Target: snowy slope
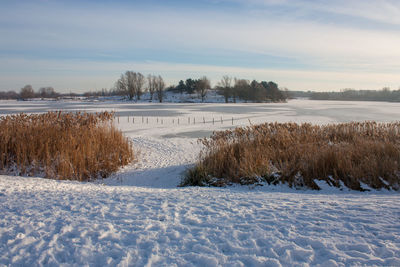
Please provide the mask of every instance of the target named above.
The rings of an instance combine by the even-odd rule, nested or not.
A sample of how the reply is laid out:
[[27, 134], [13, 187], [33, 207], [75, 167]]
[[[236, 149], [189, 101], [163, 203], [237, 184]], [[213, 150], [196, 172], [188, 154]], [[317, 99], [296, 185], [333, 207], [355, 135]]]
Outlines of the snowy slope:
[[120, 117], [115, 125], [133, 140], [140, 161], [126, 167], [107, 179], [90, 183], [83, 183], [23, 177], [0, 176], [0, 265], [27, 266], [43, 265], [90, 266], [287, 266], [400, 266], [400, 195], [396, 192], [373, 192], [365, 193], [342, 191], [326, 187], [320, 192], [295, 190], [284, 187], [277, 187], [177, 188], [183, 171], [194, 163], [201, 147], [196, 141], [197, 137], [209, 135], [212, 131], [242, 125], [267, 121], [307, 121], [322, 123], [370, 118], [380, 121], [391, 121], [400, 116], [400, 104], [365, 103], [296, 101], [285, 104], [262, 104], [258, 105], [240, 104], [151, 104], [64, 102], [48, 103], [39, 101], [27, 103], [0, 102], [0, 114], [20, 112], [43, 112], [50, 109], [101, 111], [114, 109]]

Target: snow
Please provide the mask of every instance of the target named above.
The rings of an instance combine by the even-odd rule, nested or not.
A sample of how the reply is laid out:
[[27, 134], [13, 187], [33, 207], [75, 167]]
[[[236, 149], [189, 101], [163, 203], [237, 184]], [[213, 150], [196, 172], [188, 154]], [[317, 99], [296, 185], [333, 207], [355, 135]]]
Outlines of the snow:
[[400, 116], [400, 104], [372, 102], [345, 102], [297, 100], [278, 104], [215, 104], [167, 103], [163, 104], [131, 103], [114, 101], [96, 102], [70, 101], [66, 102], [42, 101], [28, 102], [0, 101], [0, 114], [23, 112], [35, 113], [50, 110], [85, 110], [90, 111], [115, 110], [120, 118], [114, 124], [133, 140], [139, 160], [106, 179], [88, 183], [0, 175], [0, 265], [101, 266], [329, 266], [400, 266], [400, 195], [396, 192], [385, 191], [357, 192], [332, 188], [321, 182], [322, 191], [297, 190], [282, 186], [235, 186], [224, 188], [178, 188], [182, 173], [194, 163], [201, 147], [196, 138], [209, 135], [213, 131], [243, 125], [268, 121], [286, 121], [324, 123], [354, 120], [394, 121]]
[[108, 186], [90, 183], [64, 182], [41, 179], [1, 176], [0, 181], [1, 218], [0, 223], [0, 264], [23, 265], [90, 265], [181, 266], [189, 265], [204, 266], [262, 266], [313, 265], [328, 266], [371, 265], [400, 266], [400, 251], [399, 198], [398, 194], [357, 193], [325, 194], [310, 192], [267, 192], [261, 189], [231, 188], [171, 188], [167, 189], [130, 186]]

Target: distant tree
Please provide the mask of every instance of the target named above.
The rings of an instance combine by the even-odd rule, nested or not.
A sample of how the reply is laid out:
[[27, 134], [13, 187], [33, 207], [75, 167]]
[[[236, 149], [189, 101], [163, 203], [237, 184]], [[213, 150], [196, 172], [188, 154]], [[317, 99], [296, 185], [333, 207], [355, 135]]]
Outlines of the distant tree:
[[102, 88], [100, 92], [99, 93], [100, 95], [104, 97], [104, 96], [108, 96], [111, 95], [111, 91], [109, 91], [105, 88]]
[[153, 96], [156, 91], [156, 83], [155, 85], [157, 77], [154, 75], [150, 75], [150, 73], [147, 77], [147, 80], [148, 90], [150, 94], [150, 99], [153, 100]]
[[197, 80], [189, 78], [185, 80], [187, 81], [180, 80], [177, 86], [171, 86], [167, 88], [167, 91], [170, 91], [174, 93], [178, 93], [182, 94], [185, 92], [188, 94], [192, 94], [196, 91], [198, 80]]
[[138, 100], [140, 100], [141, 95], [145, 92], [143, 90], [145, 82], [145, 77], [140, 73], [136, 73], [135, 80], [135, 93]]
[[392, 94], [390, 87], [383, 87], [381, 91], [381, 97], [382, 101], [384, 99], [390, 99], [390, 98]]
[[143, 93], [143, 89], [145, 82], [145, 78], [141, 73], [137, 73], [132, 71], [126, 71], [125, 74], [122, 74], [120, 79], [117, 82], [117, 90], [126, 92], [127, 97], [128, 96], [129, 100], [132, 100], [135, 96], [138, 101]]
[[266, 101], [266, 90], [262, 84], [254, 80], [250, 83], [250, 87], [249, 98], [252, 102], [262, 102]]
[[271, 81], [270, 82], [262, 81], [261, 83], [265, 89], [266, 91], [266, 96], [268, 100], [276, 102], [277, 101], [282, 101], [286, 100], [286, 97], [280, 89], [279, 91], [278, 85], [275, 83]]
[[53, 87], [41, 87], [39, 90], [38, 95], [42, 98], [56, 98], [58, 95], [55, 91]]
[[128, 94], [129, 100], [133, 100], [133, 99], [136, 94], [135, 85], [136, 73], [132, 71], [126, 71], [125, 75], [126, 79], [127, 90]]
[[122, 74], [120, 78], [116, 83], [115, 88], [116, 86], [116, 91], [121, 95], [127, 95], [130, 101], [131, 100], [133, 99], [133, 94], [130, 94], [129, 90], [128, 92], [128, 84], [126, 75]]
[[114, 87], [110, 88], [109, 91], [108, 90], [110, 96], [121, 96], [126, 94], [121, 94], [121, 93], [117, 88], [115, 85]]
[[83, 93], [83, 96], [87, 98], [92, 97], [95, 95], [92, 91], [87, 91]]
[[232, 91], [232, 78], [228, 76], [223, 76], [218, 86], [225, 99], [225, 102], [228, 103], [230, 95], [231, 95]]
[[185, 92], [186, 87], [185, 82], [182, 80], [180, 80], [178, 86], [176, 87], [177, 91], [179, 91], [180, 94], [183, 94], [184, 90]]
[[163, 101], [163, 97], [165, 86], [165, 84], [163, 79], [160, 75], [157, 77], [155, 77], [155, 87], [158, 99], [160, 103]]
[[314, 100], [340, 100], [347, 101], [345, 100], [360, 101], [381, 101], [400, 102], [400, 90], [392, 90], [391, 91], [389, 87], [385, 87], [380, 90], [357, 90], [348, 88], [340, 90], [340, 92], [311, 92], [310, 98]]
[[235, 77], [235, 81], [233, 89], [233, 94], [234, 102], [236, 102], [236, 98], [238, 97], [243, 99], [246, 101], [250, 100], [249, 99], [249, 91], [250, 85], [248, 80], [242, 79], [236, 79]]
[[203, 103], [205, 98], [207, 94], [207, 93], [211, 86], [210, 87], [210, 82], [206, 76], [204, 76], [198, 80], [196, 84], [196, 90], [198, 94], [202, 101]]
[[138, 95], [137, 83], [138, 79], [138, 75], [136, 72], [130, 71], [126, 71], [125, 75], [126, 77], [127, 83], [127, 87], [129, 98], [131, 101], [136, 95], [136, 99], [139, 100], [140, 98], [140, 92]]
[[20, 97], [25, 100], [25, 99], [34, 98], [35, 96], [34, 90], [33, 89], [31, 85], [27, 85], [22, 88], [21, 87], [20, 93]]
[[190, 78], [185, 81], [186, 91], [189, 94], [193, 94], [196, 89], [196, 87], [197, 81]]
[[[259, 87], [258, 86], [258, 82], [255, 80], [254, 80], [250, 83], [250, 87], [247, 93], [247, 99], [253, 102], [258, 102], [257, 94], [258, 92]], [[261, 88], [263, 88], [262, 85]]]
[[287, 99], [292, 98], [291, 94], [288, 88], [284, 87], [280, 89], [282, 90], [281, 91], [282, 93], [284, 98]]
[[11, 91], [4, 92], [0, 92], [0, 99], [18, 99], [19, 97], [18, 93], [15, 93], [17, 92], [11, 90]]
[[284, 101], [288, 98], [288, 94], [287, 89], [283, 90], [279, 89], [277, 84], [272, 82], [264, 82], [266, 81], [259, 82], [255, 80], [251, 81], [243, 79], [234, 78], [234, 84], [235, 85], [231, 86], [232, 80], [229, 76], [224, 76], [218, 84], [216, 88], [219, 94], [224, 95], [225, 101], [226, 103], [231, 96], [235, 104], [238, 98], [246, 101], [257, 102], [263, 102], [267, 101], [276, 102]]
[[178, 92], [177, 87], [178, 86], [172, 85], [171, 85], [167, 87], [163, 90], [166, 91], [176, 93]]

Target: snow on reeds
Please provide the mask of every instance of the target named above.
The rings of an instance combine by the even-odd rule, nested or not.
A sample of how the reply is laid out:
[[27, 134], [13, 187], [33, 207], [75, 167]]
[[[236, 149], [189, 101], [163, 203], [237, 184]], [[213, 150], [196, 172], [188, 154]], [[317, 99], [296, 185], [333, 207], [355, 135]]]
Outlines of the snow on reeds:
[[336, 124], [320, 126], [307, 123], [301, 125], [294, 123], [269, 123], [219, 132], [215, 132], [211, 138], [201, 140], [204, 146], [198, 164], [188, 171], [181, 185], [214, 185], [219, 186], [234, 183], [249, 184], [263, 181], [271, 184], [286, 183], [292, 187], [299, 187], [304, 186], [314, 189], [320, 189], [315, 180], [324, 180], [330, 185], [340, 187], [342, 183], [353, 190], [362, 190], [362, 183], [376, 189], [382, 188], [399, 190], [400, 176], [400, 123], [352, 122], [353, 123]]
[[0, 170], [4, 173], [12, 173], [17, 175], [40, 176], [57, 179], [69, 179], [82, 181], [105, 177], [116, 171], [121, 166], [128, 164], [133, 158], [133, 150], [131, 142], [118, 130], [114, 128], [113, 123], [114, 114], [106, 112], [94, 114], [82, 113], [64, 113], [60, 111], [30, 115], [22, 114], [0, 117]]

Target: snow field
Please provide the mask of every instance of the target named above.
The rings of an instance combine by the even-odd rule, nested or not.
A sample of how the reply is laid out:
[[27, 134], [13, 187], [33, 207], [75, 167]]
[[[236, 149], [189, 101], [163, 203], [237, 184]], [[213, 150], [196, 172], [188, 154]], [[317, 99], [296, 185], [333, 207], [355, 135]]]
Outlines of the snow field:
[[400, 266], [400, 211], [398, 207], [399, 194], [376, 194], [354, 193], [326, 194], [307, 192], [268, 192], [258, 188], [251, 190], [243, 188], [193, 188], [165, 189], [125, 186], [107, 186], [96, 184], [0, 176], [0, 209], [2, 216], [0, 220], [0, 265], [65, 265], [79, 266], [83, 265], [158, 266], [306, 266], [350, 266], [359, 265]]

